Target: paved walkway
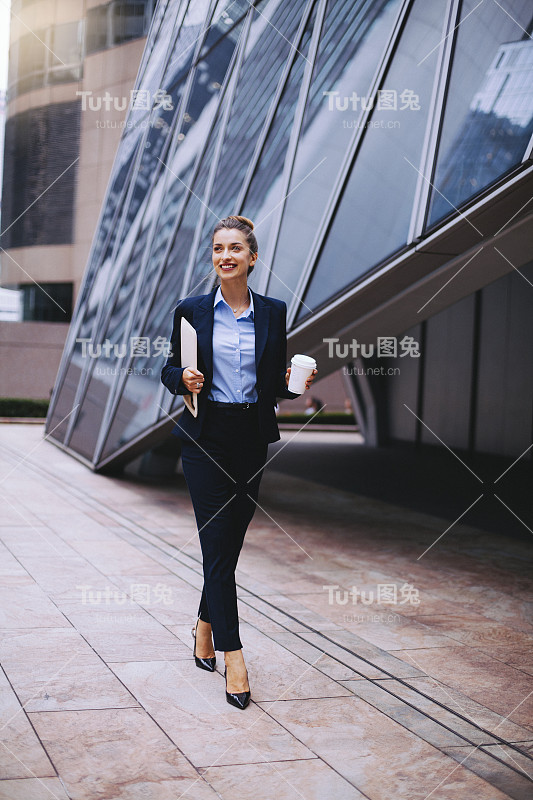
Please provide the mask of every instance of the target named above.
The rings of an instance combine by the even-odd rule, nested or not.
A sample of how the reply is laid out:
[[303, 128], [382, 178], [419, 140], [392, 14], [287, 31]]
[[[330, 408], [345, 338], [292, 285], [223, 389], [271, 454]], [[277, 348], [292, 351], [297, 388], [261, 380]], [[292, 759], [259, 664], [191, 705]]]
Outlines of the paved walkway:
[[88, 799], [153, 800], [204, 799], [275, 800], [404, 800], [529, 800], [533, 795], [533, 671], [528, 543], [457, 524], [425, 552], [445, 532], [449, 522], [268, 471], [259, 498], [261, 505], [248, 532], [237, 570], [242, 635], [253, 700], [243, 713], [225, 703], [222, 653], [214, 675], [195, 668], [191, 632], [202, 586], [200, 551], [187, 489], [179, 474], [170, 485], [155, 486], [132, 479], [97, 476], [46, 440], [39, 425], [0, 425], [2, 518], [0, 528], [0, 800]]

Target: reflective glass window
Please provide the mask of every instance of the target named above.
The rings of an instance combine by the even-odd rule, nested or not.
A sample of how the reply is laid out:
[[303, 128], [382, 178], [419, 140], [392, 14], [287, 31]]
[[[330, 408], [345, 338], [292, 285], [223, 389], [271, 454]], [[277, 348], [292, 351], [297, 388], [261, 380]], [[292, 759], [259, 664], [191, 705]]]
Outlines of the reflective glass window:
[[[283, 195], [282, 177], [289, 140], [299, 96], [303, 75], [307, 60], [316, 11], [316, 4], [310, 15], [301, 40], [293, 48], [294, 59], [261, 152], [260, 159], [245, 198], [242, 211], [248, 217], [254, 221], [258, 244], [264, 249], [268, 241], [273, 220], [273, 211], [282, 199]], [[257, 268], [269, 269], [271, 265], [258, 262]]]
[[146, 12], [147, 8], [150, 4], [143, 0], [129, 0], [129, 2], [124, 2], [124, 0], [115, 0], [112, 7], [113, 21], [113, 44], [117, 44], [146, 35], [149, 18]]
[[[255, 9], [229, 117], [208, 203], [209, 207], [196, 257], [195, 275], [197, 279], [211, 269], [211, 234], [216, 221], [234, 211], [234, 207], [267, 115], [279, 80], [291, 48], [306, 0], [290, 3], [264, 3]], [[256, 279], [260, 265], [253, 274]]]
[[[2, 248], [27, 246], [29, 241], [33, 245], [60, 244], [71, 244], [73, 239], [73, 215], [77, 169], [76, 160], [79, 148], [80, 102], [54, 104], [33, 108], [10, 117], [6, 122], [2, 209], [2, 221], [5, 232], [2, 237]], [[61, 141], [61, 148], [57, 147], [57, 141]], [[61, 181], [56, 178], [63, 173]]]
[[432, 226], [521, 162], [533, 131], [533, 42], [531, 38], [533, 11], [530, 0], [510, 0], [502, 6], [497, 3], [479, 3], [475, 0], [467, 0], [462, 4], [461, 23], [457, 29], [451, 74], [444, 115], [428, 216], [428, 224]]
[[242, 22], [245, 15], [249, 10], [251, 4], [246, 0], [219, 0], [212, 16], [212, 20], [203, 45], [200, 54], [202, 58], [224, 37], [228, 36], [236, 41], [238, 33], [238, 25]]
[[[391, 0], [377, 5], [373, 0], [355, 3], [350, 0], [342, 2], [332, 0], [328, 4], [291, 178], [272, 266], [272, 274], [268, 286], [269, 293], [287, 302], [291, 301], [323, 214], [325, 206], [358, 123], [361, 117], [372, 79], [384, 52], [399, 11], [400, 0]], [[339, 113], [337, 105], [344, 106], [348, 101], [350, 113]]]
[[72, 313], [73, 284], [69, 283], [31, 283], [18, 285], [22, 291], [23, 321], [70, 322]]
[[122, 268], [125, 273], [114, 281], [115, 292], [109, 293], [116, 299], [111, 314], [106, 313], [97, 330], [91, 337], [94, 348], [100, 348], [95, 359], [88, 353], [85, 366], [89, 368], [91, 375], [75, 425], [71, 440], [71, 446], [76, 449], [84, 447], [84, 453], [92, 455], [96, 446], [109, 393], [126, 368], [130, 344], [127, 328], [128, 318], [131, 312], [136, 280], [139, 275], [140, 264], [148, 236], [148, 226], [146, 226], [136, 240], [134, 250]]
[[49, 71], [48, 78], [50, 83], [57, 83], [78, 80], [81, 76], [81, 37], [82, 25], [80, 21], [75, 21], [55, 26], [51, 29], [50, 38]]
[[[139, 296], [147, 300], [154, 290], [154, 282], [170, 236], [174, 230], [174, 218], [185, 191], [191, 193], [168, 257], [162, 284], [173, 287], [173, 292], [166, 291], [160, 302], [175, 304], [179, 296], [191, 246], [200, 215], [201, 199], [205, 193], [207, 179], [221, 120], [218, 95], [229, 65], [235, 45], [234, 38], [224, 37], [209, 51], [196, 70], [190, 97], [180, 130], [174, 132], [176, 147], [155, 183], [152, 177], [151, 187], [157, 183], [158, 189], [152, 192], [145, 214], [146, 219], [156, 217], [156, 226], [149, 239], [142, 244], [144, 250], [150, 241], [150, 250]], [[117, 442], [124, 434], [124, 424], [127, 424], [128, 437], [137, 425], [140, 431], [153, 422], [160, 411], [153, 402], [161, 387], [159, 375], [166, 357], [162, 353], [159, 358], [141, 355], [134, 358], [124, 386], [105, 447], [104, 454], [116, 448]], [[169, 336], [171, 331], [156, 328], [156, 321], [163, 325], [165, 318], [165, 308], [151, 315], [143, 322], [146, 305], [141, 301], [138, 314], [134, 308], [132, 335], [141, 335], [150, 339]], [[200, 169], [195, 180], [191, 181], [190, 171], [193, 163], [200, 154], [207, 136], [208, 147], [201, 160]], [[122, 314], [126, 316], [132, 305], [131, 292], [121, 291]], [[115, 339], [124, 335], [123, 326], [114, 327], [117, 310], [113, 315], [113, 325], [109, 327]], [[210, 126], [218, 108], [219, 113], [215, 127]], [[148, 405], [156, 415], [146, 415]], [[140, 395], [137, 387], [141, 382], [142, 390]]]
[[18, 76], [17, 89], [18, 93], [26, 92], [34, 88], [38, 88], [44, 85], [46, 68], [47, 50], [46, 46], [47, 34], [47, 29], [39, 29], [34, 32], [23, 35], [18, 44], [18, 59], [17, 78]]
[[86, 51], [87, 55], [105, 49], [109, 46], [110, 34], [109, 5], [102, 5], [87, 10], [86, 17]]
[[[368, 122], [363, 129], [363, 138], [321, 251], [300, 311], [300, 318], [356, 281], [359, 277], [406, 244], [414, 199], [439, 46], [442, 41], [446, 1], [429, 3], [425, 0], [415, 0]], [[343, 118], [352, 119], [351, 110], [337, 111], [340, 125]]]
[[[63, 443], [65, 439], [75, 404], [76, 393], [82, 374], [83, 368], [82, 347], [81, 343], [75, 343], [72, 349], [70, 350], [64, 378], [58, 391], [56, 385], [56, 395], [50, 407], [45, 428], [47, 434], [52, 432], [52, 438]], [[87, 457], [91, 457], [88, 452]]]

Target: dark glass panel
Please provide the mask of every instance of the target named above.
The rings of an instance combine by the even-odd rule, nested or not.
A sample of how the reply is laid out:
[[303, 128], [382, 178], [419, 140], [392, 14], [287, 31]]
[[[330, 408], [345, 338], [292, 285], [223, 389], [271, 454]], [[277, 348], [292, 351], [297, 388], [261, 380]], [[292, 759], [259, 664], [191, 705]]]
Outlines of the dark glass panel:
[[[233, 51], [234, 43], [226, 37], [207, 55], [196, 74], [189, 104], [180, 134], [179, 142], [169, 164], [171, 174], [163, 201], [163, 207], [158, 213], [158, 227], [153, 239], [154, 253], [150, 253], [148, 270], [143, 280], [139, 313], [135, 313], [132, 335], [148, 337], [150, 344], [159, 337], [171, 336], [165, 324], [169, 311], [169, 302], [173, 306], [179, 297], [192, 243], [200, 214], [208, 176], [220, 127], [222, 108], [218, 108], [218, 89], [211, 84], [222, 85]], [[117, 448], [125, 436], [129, 438], [157, 420], [160, 412], [154, 400], [161, 391], [160, 371], [165, 361], [164, 351], [158, 356], [154, 356], [137, 356], [133, 359], [105, 446], [103, 457]], [[189, 194], [185, 210], [165, 265], [157, 299], [142, 331], [141, 326], [142, 315], [153, 291], [153, 283], [170, 234], [174, 232], [174, 218], [177, 210], [176, 205], [188, 190]], [[202, 156], [199, 170], [195, 180], [191, 182], [193, 164], [200, 155], [206, 136], [209, 136], [206, 152]], [[211, 117], [219, 109], [215, 126], [210, 128]], [[201, 286], [190, 290], [196, 294], [204, 291]], [[195, 134], [198, 128], [202, 134]], [[155, 213], [155, 206], [149, 212]]]
[[113, 39], [112, 44], [117, 44], [141, 37], [145, 35], [147, 31], [149, 21], [149, 17], [146, 12], [149, 4], [146, 0], [129, 0], [129, 3], [122, 0], [115, 0], [112, 7], [113, 23]]
[[334, 97], [368, 97], [368, 90], [389, 39], [401, 5], [400, 0], [386, 0], [380, 3], [371, 0], [355, 3], [350, 0], [332, 1], [328, 4], [290, 183], [272, 267], [273, 272], [267, 288], [270, 294], [289, 303], [291, 301], [323, 214], [327, 199], [330, 195], [358, 121], [363, 113], [362, 102], [357, 103], [347, 116], [329, 106], [334, 103]]
[[251, 3], [246, 0], [219, 0], [216, 8], [213, 14], [211, 23], [204, 43], [199, 56], [203, 59], [207, 53], [227, 35], [236, 42], [237, 41], [239, 28], [245, 15], [249, 11]]
[[76, 343], [68, 355], [68, 363], [64, 379], [47, 416], [47, 422], [45, 428], [47, 435], [52, 432], [52, 437], [60, 442], [64, 442], [75, 404], [76, 393], [81, 377], [85, 360], [82, 355], [82, 343]]
[[273, 218], [272, 212], [282, 198], [282, 185], [281, 178], [284, 167], [286, 153], [305, 67], [315, 18], [316, 4], [311, 13], [301, 40], [297, 46], [297, 51], [265, 142], [261, 154], [260, 159], [243, 203], [243, 213], [254, 221], [259, 245], [264, 249], [268, 240]]
[[[159, 417], [165, 417], [158, 405], [158, 398], [162, 395], [160, 377], [161, 370], [166, 360], [165, 349], [167, 341], [171, 335], [174, 306], [178, 298], [182, 280], [172, 270], [167, 268], [162, 277], [152, 302], [149, 316], [142, 335], [148, 339], [146, 355], [136, 356], [130, 365], [130, 372], [113, 418], [102, 455], [104, 458], [132, 438], [155, 423]], [[163, 405], [169, 400], [163, 396]]]
[[23, 321], [70, 322], [72, 315], [73, 283], [41, 283], [37, 284], [32, 282], [31, 284], [18, 284], [22, 291], [23, 311]]
[[109, 47], [110, 35], [109, 5], [102, 5], [87, 10], [86, 15], [86, 51], [87, 55], [105, 49]]
[[[382, 92], [365, 130], [363, 141], [350, 173], [320, 254], [300, 312], [302, 317], [355, 282], [360, 276], [406, 244], [410, 222], [419, 166], [438, 54], [438, 46], [442, 39], [446, 3], [415, 0], [389, 69], [382, 84]], [[340, 121], [351, 118], [352, 111], [336, 111]], [[396, 98], [397, 109], [385, 107], [387, 100]]]
[[428, 224], [432, 225], [455, 210], [521, 162], [533, 131], [533, 43], [531, 37], [533, 10], [530, 0], [509, 0], [503, 9], [497, 3], [479, 4], [473, 0], [464, 0], [460, 19], [465, 21], [458, 27], [450, 81], [446, 104], [428, 217]]
[[[300, 0], [290, 4], [263, 3], [255, 10], [237, 85], [215, 174], [212, 192], [208, 201], [209, 207], [195, 261], [195, 275], [199, 277], [211, 268], [211, 234], [216, 221], [234, 211], [236, 201], [272, 100], [307, 0]], [[256, 279], [261, 267], [259, 263], [253, 275]]]
[[[11, 117], [6, 122], [2, 209], [2, 226], [5, 232], [0, 239], [3, 248], [37, 245], [72, 243], [73, 231], [73, 213], [77, 166], [75, 162], [79, 152], [80, 102], [76, 101], [33, 108]], [[61, 140], [61, 147], [56, 146]]]
[[[146, 79], [156, 80], [157, 87], [146, 84], [140, 87], [143, 94], [140, 98], [140, 102], [147, 100], [150, 108], [154, 105], [158, 106], [151, 117], [149, 130], [138, 168], [133, 180], [133, 189], [128, 208], [122, 236], [124, 237], [132, 225], [147, 195], [154, 186], [155, 178], [164, 168], [159, 159], [165, 160], [164, 152], [167, 146], [174, 116], [178, 112], [183, 91], [185, 78], [192, 63], [195, 47], [188, 47], [191, 27], [197, 31], [196, 16], [201, 4], [207, 11], [208, 0], [202, 0], [194, 5], [195, 10], [186, 16], [173, 50], [179, 52], [183, 47], [188, 50], [186, 59], [178, 58], [180, 68], [177, 73], [172, 55], [165, 66], [163, 78], [154, 71]], [[166, 57], [166, 52], [161, 49], [161, 58]], [[160, 96], [156, 97], [158, 91], [164, 92]], [[199, 102], [199, 98], [195, 98], [195, 102]]]
[[143, 230], [136, 240], [134, 250], [124, 268], [124, 275], [115, 281], [115, 286], [120, 285], [119, 293], [115, 295], [115, 304], [107, 324], [101, 320], [96, 334], [91, 337], [95, 348], [103, 347], [98, 351], [98, 357], [91, 360], [92, 373], [87, 391], [83, 399], [82, 404], [72, 437], [72, 447], [77, 450], [82, 446], [92, 455], [97, 441], [109, 392], [121, 373], [127, 362], [130, 343], [127, 333], [127, 322], [131, 309], [135, 286], [148, 234], [148, 225]]

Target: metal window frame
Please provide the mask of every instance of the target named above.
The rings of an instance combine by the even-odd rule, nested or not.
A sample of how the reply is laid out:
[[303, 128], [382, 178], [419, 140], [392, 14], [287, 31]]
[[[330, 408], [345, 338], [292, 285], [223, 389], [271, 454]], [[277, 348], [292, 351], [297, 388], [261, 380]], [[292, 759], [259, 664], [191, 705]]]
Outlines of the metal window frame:
[[447, 219], [438, 228], [427, 233], [421, 242], [414, 242], [399, 254], [394, 254], [386, 263], [378, 264], [375, 269], [361, 277], [356, 284], [346, 288], [341, 295], [337, 295], [315, 310], [312, 316], [307, 317], [293, 327], [289, 335], [296, 335], [300, 333], [323, 317], [331, 313], [339, 306], [350, 300], [357, 294], [375, 280], [400, 267], [402, 263], [411, 257], [422, 247], [426, 248], [434, 241], [438, 241], [441, 237], [458, 224], [466, 214], [474, 214], [489, 203], [497, 200], [500, 195], [504, 195], [508, 192], [509, 188], [529, 175], [533, 175], [533, 163], [526, 170], [522, 170], [495, 187], [481, 198], [472, 203], [459, 218]]
[[[131, 333], [139, 296], [144, 284], [144, 279], [160, 217], [160, 213], [166, 194], [166, 187], [173, 176], [170, 170], [166, 169], [163, 174], [164, 183], [158, 208], [153, 210], [153, 216], [147, 241], [143, 251], [141, 266], [135, 285], [134, 296], [131, 303], [125, 328], [125, 335]], [[111, 425], [121, 400], [128, 375], [127, 370], [118, 375], [108, 395], [93, 456], [95, 462], [99, 461], [110, 431]], [[177, 226], [173, 225], [173, 232], [169, 235], [167, 245], [161, 257], [160, 262], [156, 275], [152, 280], [151, 302], [147, 306], [139, 321], [139, 330], [144, 330], [161, 278], [167, 265], [168, 255], [175, 237]], [[183, 96], [178, 117], [181, 125], [197, 68], [193, 68], [190, 72], [187, 95]], [[230, 86], [233, 79], [233, 72], [229, 67], [226, 76], [224, 91]], [[231, 64], [237, 59], [242, 40], [241, 30], [241, 41], [236, 46]], [[135, 357], [130, 355], [127, 358], [127, 368], [131, 365]], [[188, 197], [184, 196], [181, 209], [180, 220]], [[201, 162], [201, 153], [199, 153], [196, 162], [198, 169]], [[174, 133], [179, 127], [177, 121], [173, 125]], [[200, 48], [205, 40], [205, 36], [200, 38]], [[173, 141], [173, 148], [174, 153], [177, 146], [177, 141]], [[161, 386], [160, 391], [166, 387]]]
[[254, 176], [276, 113], [282, 95], [298, 51], [298, 47], [301, 43], [312, 10], [316, 0], [307, 0], [302, 16], [291, 44], [290, 54], [280, 75], [277, 86], [255, 147], [240, 190], [234, 205], [236, 214], [242, 214], [244, 204]]
[[[327, 2], [319, 21], [319, 29], [317, 46], [312, 51], [313, 41], [310, 45], [310, 53], [313, 52], [312, 64], [308, 83], [305, 90], [305, 98], [301, 116], [293, 126], [291, 132], [291, 136], [297, 124], [297, 134], [295, 137], [294, 151], [291, 158], [287, 183], [283, 187], [283, 198], [271, 237], [272, 242], [271, 249], [268, 260], [273, 263], [278, 245], [287, 198], [290, 191], [290, 185], [297, 155], [301, 132], [311, 85], [316, 66], [316, 62], [320, 40], [325, 21]], [[271, 269], [269, 274], [265, 271], [267, 278], [263, 287], [264, 291], [268, 291], [272, 277], [280, 277]], [[293, 291], [287, 286], [293, 295], [293, 298], [297, 298], [297, 291]], [[322, 8], [319, 7], [317, 14], [317, 22]], [[306, 80], [305, 74], [302, 83], [304, 84]], [[295, 115], [295, 121], [297, 118], [298, 109]], [[294, 301], [290, 300], [289, 306]], [[317, 27], [316, 21], [314, 26]]]
[[392, 62], [411, 9], [416, 0], [404, 0], [399, 11], [379, 64], [370, 83], [368, 96], [372, 101], [361, 114], [359, 127], [354, 128], [354, 132], [326, 204], [323, 216], [317, 230], [293, 297], [287, 312], [287, 328], [292, 328], [302, 303], [305, 292], [312, 277], [320, 251], [327, 236], [339, 202], [348, 180], [364, 136], [365, 124], [372, 112], [377, 92]]
[[[298, 49], [294, 46], [291, 51], [291, 55], [282, 71], [278, 80], [277, 88], [266, 116], [249, 164], [255, 163], [259, 159], [261, 151], [271, 125], [282, 93], [293, 62], [293, 52]], [[241, 197], [248, 191], [249, 185], [255, 173], [255, 170], [250, 170], [250, 164], [246, 171], [241, 187], [234, 205], [238, 209], [242, 202]], [[294, 40], [300, 44], [305, 26], [303, 28], [301, 19], [296, 30]], [[304, 15], [313, 4], [315, 0], [309, 0], [304, 9]], [[182, 290], [182, 296], [185, 295], [189, 288], [188, 284], [184, 282]], [[210, 288], [214, 285], [216, 279], [216, 275], [211, 275]], [[206, 202], [208, 205], [214, 186], [214, 181], [209, 196], [206, 196]], [[250, 7], [255, 10], [256, 2], [250, 4]], [[203, 148], [205, 153], [207, 147], [207, 139]], [[250, 30], [251, 30], [253, 19], [250, 23]], [[243, 52], [243, 59], [247, 53]], [[242, 213], [237, 210], [233, 213]], [[215, 169], [215, 181], [216, 179], [216, 167]], [[295, 43], [291, 41], [291, 46]], [[223, 138], [222, 147], [224, 142]]]
[[425, 132], [419, 163], [416, 186], [407, 238], [408, 243], [418, 240], [422, 235], [425, 227], [431, 192], [431, 186], [426, 177], [429, 173], [431, 182], [435, 172], [444, 117], [445, 106], [451, 72], [452, 61], [457, 33], [456, 25], [460, 12], [461, 0], [449, 0], [445, 15], [444, 29], [442, 33], [443, 39], [439, 47], [438, 60], [436, 67]]
[[533, 157], [533, 135], [532, 135], [527, 147], [526, 148], [524, 155], [522, 159], [522, 163], [524, 163], [532, 159]]
[[211, 163], [209, 167], [203, 199], [201, 203], [199, 218], [195, 229], [182, 285], [181, 297], [186, 296], [190, 289], [196, 263], [197, 251], [202, 235], [218, 165], [225, 136], [227, 123], [230, 115], [250, 30], [253, 10], [252, 5], [247, 12], [242, 30], [231, 61], [225, 76], [224, 85], [217, 109], [214, 114], [213, 121], [209, 134], [206, 138], [205, 145], [214, 131], [220, 111], [221, 113], [220, 127]]
[[284, 160], [284, 165], [281, 182], [282, 201], [273, 209], [274, 217], [264, 262], [268, 266], [261, 273], [260, 291], [267, 292], [273, 276], [272, 266], [277, 246], [282, 221], [293, 172], [297, 151], [311, 84], [316, 64], [316, 59], [323, 27], [328, 0], [317, 0], [316, 13], [303, 74]]
[[[437, 168], [440, 146], [445, 120], [447, 99], [452, 76], [454, 56], [458, 37], [458, 29], [461, 23], [461, 15], [463, 8], [463, 0], [457, 0], [457, 10], [455, 23], [450, 36], [451, 42], [447, 59], [447, 74], [444, 81], [441, 102], [441, 109], [440, 120], [437, 125], [435, 137], [432, 143], [434, 150], [434, 158], [425, 191], [425, 207], [420, 206], [420, 214], [422, 221], [421, 227], [418, 233], [419, 237], [437, 230], [442, 224], [453, 219], [457, 212], [452, 208], [445, 216], [430, 223], [429, 219], [432, 194], [432, 187], [429, 182], [434, 185]], [[514, 164], [487, 185], [474, 194], [458, 204], [458, 208], [461, 213], [469, 204], [481, 199], [503, 180], [512, 176], [519, 166], [530, 160], [533, 155], [533, 134], [521, 159]]]
[[[110, 277], [110, 283], [112, 290], [109, 297], [102, 297], [98, 305], [93, 321], [90, 338], [96, 342], [106, 330], [120, 285], [119, 278], [123, 267], [123, 263], [130, 254], [124, 251], [122, 239], [122, 232], [125, 226], [129, 203], [134, 192], [137, 177], [150, 127], [147, 125], [137, 147], [137, 151], [125, 200], [121, 208], [118, 230], [110, 260], [114, 266], [113, 273], [118, 278], [114, 282]], [[85, 363], [77, 387], [74, 402], [75, 410], [71, 413], [64, 440], [65, 445], [69, 445], [73, 433], [92, 373], [94, 365]], [[182, 17], [178, 26], [175, 19], [176, 35], [170, 38], [167, 53], [162, 61], [162, 70], [160, 75], [162, 79], [167, 65], [169, 53], [179, 34], [184, 17]], [[139, 229], [144, 215], [138, 212], [134, 227]], [[107, 202], [110, 183], [108, 181], [108, 188], [102, 210]], [[147, 194], [144, 202], [147, 203], [151, 190]], [[122, 250], [121, 257], [118, 257], [118, 250]], [[155, 115], [152, 108], [150, 116]], [[177, 12], [181, 8], [177, 5]]]
[[[307, 0], [295, 33], [293, 39], [290, 43], [291, 47], [289, 56], [280, 74], [276, 88], [260, 132], [240, 189], [234, 204], [234, 214], [240, 214], [244, 213], [242, 209], [252, 181], [255, 175], [257, 166], [270, 130], [282, 95], [284, 90], [300, 44], [306, 28], [309, 17], [316, 0]], [[215, 282], [216, 276], [212, 276], [211, 287]], [[255, 3], [251, 4], [255, 8]]]

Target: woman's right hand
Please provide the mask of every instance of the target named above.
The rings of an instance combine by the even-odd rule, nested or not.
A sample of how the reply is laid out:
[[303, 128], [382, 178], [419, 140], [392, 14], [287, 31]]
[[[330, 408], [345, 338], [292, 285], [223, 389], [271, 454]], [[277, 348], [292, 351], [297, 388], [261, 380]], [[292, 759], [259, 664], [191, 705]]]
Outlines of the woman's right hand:
[[204, 381], [204, 377], [201, 371], [188, 367], [184, 369], [182, 376], [182, 380], [190, 394], [198, 394], [202, 389]]

